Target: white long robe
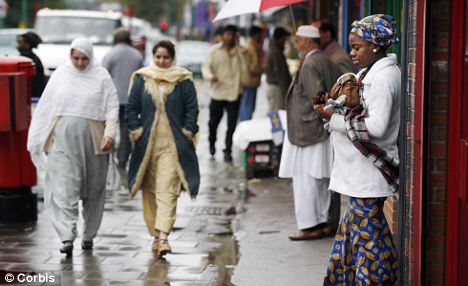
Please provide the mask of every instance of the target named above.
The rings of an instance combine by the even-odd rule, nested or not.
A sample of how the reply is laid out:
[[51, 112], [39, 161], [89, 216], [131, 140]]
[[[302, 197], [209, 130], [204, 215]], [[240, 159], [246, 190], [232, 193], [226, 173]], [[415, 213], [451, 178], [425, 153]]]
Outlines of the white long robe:
[[[93, 48], [91, 42], [84, 38], [79, 38], [72, 41], [71, 48], [80, 51], [91, 60], [86, 69], [81, 71], [75, 68], [71, 61], [59, 67], [53, 74], [49, 81], [33, 115], [28, 137], [27, 148], [36, 167], [46, 172], [44, 187], [45, 207], [54, 226], [62, 241], [69, 240], [73, 241], [77, 237], [76, 226], [78, 219], [78, 202], [82, 199], [83, 207], [84, 227], [82, 239], [88, 241], [94, 238], [100, 225], [104, 207], [106, 178], [108, 163], [108, 155], [99, 155], [95, 148], [97, 137], [108, 136], [112, 138], [118, 117], [119, 105], [116, 91], [111, 78], [106, 70], [93, 62]], [[101, 131], [99, 136], [93, 136], [92, 121], [106, 124], [106, 129]], [[50, 142], [50, 148], [46, 150], [46, 144]], [[45, 151], [49, 152], [47, 157]]]
[[304, 147], [297, 146], [290, 143], [286, 129], [279, 172], [279, 177], [284, 178], [292, 178], [296, 219], [298, 229], [306, 229], [328, 221], [328, 214], [330, 206], [331, 194], [328, 190], [332, 159], [329, 139], [315, 144]]

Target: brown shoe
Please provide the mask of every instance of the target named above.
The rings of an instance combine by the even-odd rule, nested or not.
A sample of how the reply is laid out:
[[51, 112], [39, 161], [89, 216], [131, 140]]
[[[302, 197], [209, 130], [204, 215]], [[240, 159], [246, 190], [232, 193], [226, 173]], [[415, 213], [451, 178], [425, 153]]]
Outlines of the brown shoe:
[[159, 249], [159, 238], [157, 237], [155, 237], [152, 244], [152, 251], [158, 253]]
[[167, 239], [159, 239], [158, 248], [157, 254], [161, 257], [168, 253], [171, 253], [171, 248], [169, 244]]
[[73, 241], [63, 241], [63, 245], [61, 249], [60, 247], [60, 252], [63, 253], [65, 253], [67, 258], [68, 258], [72, 257], [73, 249]]
[[322, 239], [322, 229], [320, 229], [318, 230], [309, 231], [305, 230], [301, 230], [295, 233], [293, 233], [289, 235], [289, 239], [293, 241], [310, 240]]
[[89, 250], [93, 249], [93, 240], [87, 241], [83, 240], [81, 246], [83, 250]]

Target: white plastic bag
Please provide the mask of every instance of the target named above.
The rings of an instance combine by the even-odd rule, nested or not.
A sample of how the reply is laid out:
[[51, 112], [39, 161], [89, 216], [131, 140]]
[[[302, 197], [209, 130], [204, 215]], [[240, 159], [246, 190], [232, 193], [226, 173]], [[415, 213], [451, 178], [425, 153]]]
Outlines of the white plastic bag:
[[113, 154], [112, 153], [109, 157], [109, 163], [106, 182], [106, 190], [116, 191], [120, 190], [124, 187], [121, 175], [118, 168], [116, 163], [115, 163]]

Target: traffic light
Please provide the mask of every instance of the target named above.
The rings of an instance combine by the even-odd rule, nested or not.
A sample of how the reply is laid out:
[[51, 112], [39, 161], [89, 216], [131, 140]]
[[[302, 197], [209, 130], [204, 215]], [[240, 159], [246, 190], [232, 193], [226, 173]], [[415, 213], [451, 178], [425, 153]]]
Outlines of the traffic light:
[[168, 28], [169, 25], [168, 24], [166, 21], [162, 21], [160, 24], [160, 28], [162, 32], [166, 32]]

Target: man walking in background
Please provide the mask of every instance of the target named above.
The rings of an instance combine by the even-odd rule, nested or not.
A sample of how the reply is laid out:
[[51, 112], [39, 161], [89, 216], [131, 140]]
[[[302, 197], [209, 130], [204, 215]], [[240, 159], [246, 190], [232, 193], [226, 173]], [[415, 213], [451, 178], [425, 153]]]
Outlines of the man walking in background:
[[257, 90], [261, 82], [261, 76], [264, 70], [262, 58], [262, 47], [264, 38], [263, 33], [263, 29], [257, 26], [252, 26], [249, 31], [249, 37], [244, 52], [247, 65], [247, 71], [243, 74], [244, 78], [243, 81], [244, 85], [243, 92], [240, 103], [239, 116], [239, 121], [250, 120], [255, 109]]
[[323, 122], [319, 114], [314, 108], [313, 99], [319, 91], [329, 91], [340, 74], [338, 67], [329, 60], [320, 50], [320, 37], [318, 29], [312, 26], [299, 26], [296, 35], [296, 48], [300, 54], [301, 65], [287, 93], [287, 128], [280, 166], [279, 176], [285, 178], [292, 178], [296, 219], [299, 231], [288, 236], [292, 240], [301, 240], [318, 239], [335, 233], [327, 224], [328, 219], [331, 195], [328, 190], [331, 167], [331, 154], [328, 133], [323, 126]]
[[287, 30], [281, 27], [277, 27], [274, 31], [272, 40], [270, 41], [266, 59], [266, 70], [267, 92], [267, 96], [269, 104], [269, 111], [280, 109], [285, 109], [285, 96], [291, 81], [291, 77], [284, 52], [285, 44], [289, 38], [290, 34]]
[[232, 137], [236, 127], [238, 117], [240, 96], [242, 92], [242, 78], [246, 63], [243, 54], [243, 49], [237, 44], [237, 36], [238, 30], [236, 26], [232, 25], [227, 25], [224, 29], [222, 35], [222, 41], [213, 47], [203, 65], [202, 72], [204, 78], [210, 81], [211, 85], [211, 95], [209, 126], [209, 150], [211, 155], [214, 156], [216, 151], [215, 145], [217, 137], [217, 129], [225, 110], [227, 114], [227, 129], [225, 141], [224, 158], [226, 162], [232, 162]]
[[[120, 105], [119, 113], [120, 129], [120, 143], [117, 152], [118, 162], [118, 166], [122, 174], [125, 174], [126, 166], [131, 150], [131, 143], [129, 138], [127, 126], [125, 118], [125, 107], [127, 103], [129, 84], [132, 73], [142, 67], [143, 59], [141, 55], [136, 49], [131, 46], [130, 32], [124, 28], [118, 28], [114, 33], [114, 45], [110, 52], [105, 56], [102, 62], [102, 66], [108, 70], [112, 78], [117, 91]], [[123, 181], [126, 182], [125, 178]]]

